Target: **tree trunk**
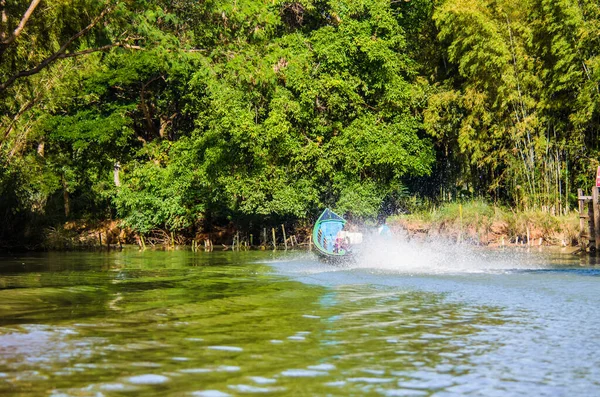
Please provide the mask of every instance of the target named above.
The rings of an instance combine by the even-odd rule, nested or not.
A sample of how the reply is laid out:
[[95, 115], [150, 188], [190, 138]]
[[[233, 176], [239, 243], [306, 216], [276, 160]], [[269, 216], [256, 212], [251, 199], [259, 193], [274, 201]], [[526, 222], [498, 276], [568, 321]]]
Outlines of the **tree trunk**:
[[68, 218], [70, 214], [70, 202], [69, 193], [67, 189], [67, 183], [64, 177], [63, 178], [63, 193], [64, 207], [65, 217]]
[[114, 165], [114, 169], [113, 173], [114, 177], [114, 182], [116, 187], [120, 187], [121, 186], [120, 179], [120, 164], [119, 162], [115, 162]]

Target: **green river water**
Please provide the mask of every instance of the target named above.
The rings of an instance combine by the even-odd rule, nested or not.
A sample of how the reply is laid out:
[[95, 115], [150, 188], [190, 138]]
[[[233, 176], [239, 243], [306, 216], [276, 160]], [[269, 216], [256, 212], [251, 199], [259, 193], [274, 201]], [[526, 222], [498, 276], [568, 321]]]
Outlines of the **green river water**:
[[0, 257], [0, 394], [15, 396], [202, 396], [211, 397], [244, 395], [303, 396], [600, 396], [600, 314], [599, 272], [593, 262], [572, 256], [531, 252], [495, 252], [437, 247], [399, 248], [390, 252], [377, 251], [351, 266], [335, 267], [320, 263], [308, 252], [222, 252], [204, 253], [125, 250], [121, 252], [85, 253], [51, 253]]

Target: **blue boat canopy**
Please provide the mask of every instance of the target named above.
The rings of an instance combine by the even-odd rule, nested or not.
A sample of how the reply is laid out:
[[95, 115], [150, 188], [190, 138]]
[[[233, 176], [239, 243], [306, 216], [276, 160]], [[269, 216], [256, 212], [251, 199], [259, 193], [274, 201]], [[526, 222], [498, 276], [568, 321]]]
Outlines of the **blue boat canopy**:
[[313, 231], [313, 240], [316, 248], [321, 255], [330, 256], [342, 256], [347, 253], [346, 249], [336, 244], [336, 238], [339, 232], [343, 229], [346, 222], [343, 218], [332, 211], [328, 209], [325, 209], [315, 224]]
[[346, 222], [343, 218], [336, 214], [328, 208], [324, 210], [324, 211], [319, 218], [318, 221], [333, 220], [340, 221], [344, 223]]

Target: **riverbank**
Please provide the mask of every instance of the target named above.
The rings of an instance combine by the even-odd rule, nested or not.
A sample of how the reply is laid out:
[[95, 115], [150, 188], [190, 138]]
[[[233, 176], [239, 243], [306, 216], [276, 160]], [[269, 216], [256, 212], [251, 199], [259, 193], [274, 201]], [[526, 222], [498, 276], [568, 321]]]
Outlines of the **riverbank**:
[[492, 205], [479, 201], [473, 201], [462, 204], [458, 203], [448, 203], [426, 211], [418, 211], [411, 214], [395, 216], [388, 218], [388, 223], [395, 232], [405, 233], [412, 238], [422, 239], [440, 237], [461, 243], [468, 243], [477, 245], [498, 246], [512, 245], [577, 246], [579, 242], [579, 220], [577, 212], [572, 211], [565, 215], [556, 215], [547, 211], [531, 210], [516, 212], [510, 209]]
[[[539, 246], [576, 247], [579, 242], [579, 221], [577, 212], [572, 211], [565, 215], [554, 215], [547, 211], [536, 210], [524, 211], [514, 211], [508, 208], [491, 205], [481, 201], [472, 201], [463, 203], [446, 203], [435, 207], [418, 209], [409, 214], [387, 217], [387, 223], [397, 236], [418, 240], [444, 239], [450, 242], [483, 246]], [[281, 248], [307, 247], [310, 243], [310, 222], [306, 220], [284, 225], [267, 225], [250, 229], [238, 227], [232, 222], [226, 225], [213, 225], [210, 232], [198, 230], [188, 230], [176, 232], [158, 229], [142, 234], [124, 226], [120, 220], [98, 221], [94, 222], [79, 220], [44, 229], [41, 240], [34, 244], [19, 246], [4, 246], [5, 250], [43, 251], [48, 250], [84, 250], [113, 249], [129, 244], [145, 248], [173, 248], [177, 246], [191, 246], [196, 250], [229, 249], [273, 249], [274, 245]], [[366, 221], [362, 226], [366, 229], [375, 225]]]

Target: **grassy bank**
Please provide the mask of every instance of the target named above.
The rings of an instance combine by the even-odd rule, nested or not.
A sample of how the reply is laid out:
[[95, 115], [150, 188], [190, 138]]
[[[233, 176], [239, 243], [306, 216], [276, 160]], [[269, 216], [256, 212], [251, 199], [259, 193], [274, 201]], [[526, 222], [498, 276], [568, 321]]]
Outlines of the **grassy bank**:
[[573, 246], [578, 244], [579, 226], [578, 213], [573, 211], [565, 215], [554, 215], [549, 212], [540, 210], [515, 211], [510, 208], [495, 206], [482, 201], [471, 201], [463, 203], [448, 203], [429, 209], [425, 209], [405, 215], [401, 215], [388, 218], [388, 224], [393, 228], [405, 230], [410, 236], [425, 237], [441, 236], [461, 242], [486, 245], [520, 244]]
[[[492, 205], [482, 201], [475, 200], [461, 203], [447, 203], [436, 206], [423, 206], [409, 214], [389, 217], [387, 221], [389, 226], [399, 234], [407, 233], [410, 238], [424, 239], [441, 237], [459, 243], [496, 246], [505, 245], [519, 245], [574, 246], [578, 245], [579, 226], [578, 213], [573, 211], [566, 215], [557, 216], [542, 210], [514, 211], [509, 208]], [[170, 231], [157, 229], [143, 236], [127, 228], [121, 227], [121, 221], [91, 222], [69, 222], [62, 226], [45, 229], [43, 241], [33, 249], [51, 250], [96, 249], [125, 244], [134, 244], [142, 246], [142, 242], [149, 247], [171, 247], [183, 245], [202, 245], [208, 240], [214, 245], [220, 248], [237, 244], [247, 247], [273, 247], [273, 231], [278, 245], [284, 246], [283, 235], [281, 225], [243, 230], [235, 227], [233, 223], [221, 226], [213, 226], [211, 233], [192, 231], [174, 233]], [[290, 246], [293, 240], [300, 245], [307, 245], [312, 224], [306, 220], [301, 220], [286, 225], [286, 240]]]

